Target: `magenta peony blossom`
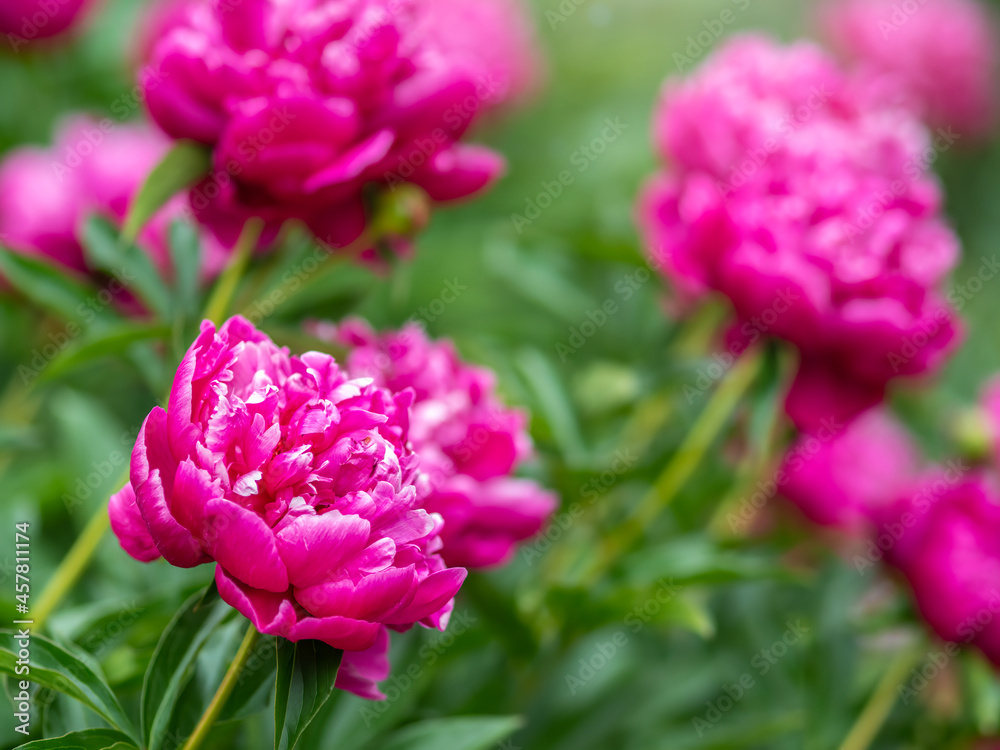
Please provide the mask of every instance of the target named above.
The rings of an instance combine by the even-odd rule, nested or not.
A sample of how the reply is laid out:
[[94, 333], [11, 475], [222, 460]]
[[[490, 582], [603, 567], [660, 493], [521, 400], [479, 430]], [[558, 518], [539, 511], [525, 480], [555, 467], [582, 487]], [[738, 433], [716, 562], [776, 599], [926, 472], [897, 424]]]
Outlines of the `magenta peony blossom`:
[[167, 409], [155, 408], [146, 419], [132, 455], [130, 483], [110, 503], [111, 523], [125, 551], [144, 562], [159, 555], [180, 568], [216, 561], [215, 579], [223, 599], [252, 621], [259, 631], [293, 640], [316, 639], [348, 652], [365, 652], [351, 656], [338, 684], [368, 698], [379, 695], [372, 682], [385, 676], [385, 627], [403, 630], [417, 623], [444, 630], [466, 570], [446, 567], [439, 554], [442, 517], [418, 507], [418, 458], [408, 447], [410, 392], [396, 393], [365, 380], [349, 380], [329, 355], [312, 352], [296, 357], [279, 348], [244, 319], [235, 316], [218, 330], [207, 321], [177, 370]]
[[[126, 216], [130, 202], [149, 174], [169, 148], [169, 139], [145, 125], [117, 125], [108, 120], [77, 118], [65, 123], [52, 148], [23, 147], [8, 154], [0, 165], [0, 241], [12, 249], [27, 255], [43, 256], [74, 271], [85, 272], [89, 270], [79, 238], [83, 223], [90, 215], [99, 215], [120, 224]], [[164, 274], [170, 270], [168, 238], [170, 222], [182, 215], [184, 201], [177, 199], [161, 209], [139, 235], [138, 242]], [[223, 266], [227, 254], [218, 243], [206, 238], [203, 244], [205, 273], [214, 273]]]
[[91, 0], [4, 0], [0, 5], [0, 33], [6, 35], [15, 52], [23, 45], [35, 39], [48, 38], [64, 32], [77, 22], [84, 10], [91, 4]]
[[502, 564], [512, 556], [517, 543], [538, 534], [558, 504], [556, 498], [531, 481], [509, 477], [518, 463], [530, 454], [531, 446], [524, 413], [504, 407], [495, 394], [495, 377], [491, 371], [462, 362], [450, 341], [432, 342], [420, 326], [412, 323], [399, 331], [376, 334], [364, 321], [352, 320], [339, 325], [313, 324], [310, 329], [319, 337], [351, 347], [346, 366], [353, 377], [373, 377], [376, 383], [393, 391], [412, 389], [415, 394], [410, 431], [411, 440], [432, 482], [421, 506], [444, 517], [442, 557], [450, 564], [471, 567], [487, 567]]
[[985, 475], [966, 474], [962, 466], [954, 466], [946, 471], [937, 471], [915, 485], [905, 497], [884, 510], [880, 518], [877, 547], [889, 562], [900, 570], [910, 583], [920, 612], [942, 638], [960, 644], [974, 644], [995, 664], [1000, 665], [1000, 546], [995, 530], [1000, 522], [1000, 492]]
[[792, 342], [801, 352], [801, 369], [787, 401], [788, 412], [801, 427], [816, 427], [823, 418], [848, 419], [881, 400], [887, 383], [895, 377], [934, 371], [959, 339], [959, 324], [939, 288], [958, 258], [958, 240], [940, 218], [940, 192], [934, 178], [918, 169], [920, 153], [929, 140], [926, 132], [906, 111], [878, 106], [865, 98], [819, 49], [805, 42], [784, 49], [763, 38], [742, 37], [729, 42], [688, 79], [667, 84], [654, 126], [656, 144], [669, 166], [645, 187], [637, 210], [653, 260], [686, 298], [697, 298], [712, 290], [728, 296], [738, 317], [737, 332], [750, 343], [767, 334]]
[[908, 433], [889, 413], [881, 409], [874, 409], [862, 415], [845, 427], [838, 425], [829, 426], [815, 434], [802, 435], [789, 452], [778, 475], [780, 491], [812, 521], [823, 526], [835, 527], [854, 534], [864, 533], [870, 527], [872, 514], [900, 496], [918, 475], [919, 454]]
[[359, 239], [370, 219], [372, 194], [409, 182], [421, 187], [434, 202], [465, 198], [491, 184], [503, 170], [503, 159], [488, 149], [462, 143], [465, 133], [482, 112], [507, 100], [527, 86], [530, 35], [518, 7], [505, 0], [290, 0], [245, 0], [236, 11], [227, 0], [190, 0], [184, 9], [170, 11], [163, 34], [154, 48], [145, 80], [149, 113], [172, 136], [201, 142], [213, 148], [214, 173], [191, 193], [192, 204], [201, 219], [221, 237], [231, 242], [249, 215], [258, 215], [274, 226], [287, 219], [301, 219], [326, 243], [341, 248]]
[[931, 125], [974, 137], [986, 135], [993, 125], [997, 102], [997, 46], [1000, 42], [991, 16], [977, 0], [925, 0], [907, 5], [893, 0], [833, 0], [824, 7], [821, 19], [826, 35], [837, 49], [857, 66], [857, 75], [875, 96], [908, 105]]

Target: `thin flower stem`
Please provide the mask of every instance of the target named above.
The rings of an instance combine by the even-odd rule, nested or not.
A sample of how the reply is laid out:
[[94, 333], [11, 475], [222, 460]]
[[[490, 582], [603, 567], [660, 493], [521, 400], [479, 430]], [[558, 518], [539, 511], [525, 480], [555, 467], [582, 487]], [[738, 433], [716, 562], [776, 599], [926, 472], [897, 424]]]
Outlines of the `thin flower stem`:
[[238, 285], [244, 274], [261, 236], [264, 226], [263, 221], [255, 217], [247, 221], [239, 238], [229, 261], [219, 278], [205, 308], [204, 317], [220, 326], [226, 318]]
[[[31, 616], [35, 629], [41, 630], [46, 621], [64, 597], [76, 584], [93, 556], [110, 524], [107, 502], [101, 507], [90, 520], [65, 557], [43, 590], [36, 604], [31, 608]], [[121, 488], [128, 480], [128, 470], [115, 486]]]
[[838, 750], [867, 750], [875, 739], [891, 712], [896, 700], [898, 688], [919, 659], [923, 649], [912, 647], [902, 650], [889, 666], [862, 712]]
[[659, 476], [653, 488], [644, 496], [630, 519], [620, 527], [618, 533], [607, 538], [598, 568], [602, 571], [640, 538], [646, 529], [673, 500], [693, 474], [731, 416], [739, 402], [759, 373], [764, 361], [763, 350], [757, 349], [747, 352], [740, 358], [719, 386], [680, 447]]
[[235, 687], [240, 673], [252, 652], [259, 633], [254, 626], [250, 624], [234, 660], [227, 671], [219, 687], [195, 728], [183, 746], [182, 750], [197, 750], [203, 743], [224, 708], [227, 701]]

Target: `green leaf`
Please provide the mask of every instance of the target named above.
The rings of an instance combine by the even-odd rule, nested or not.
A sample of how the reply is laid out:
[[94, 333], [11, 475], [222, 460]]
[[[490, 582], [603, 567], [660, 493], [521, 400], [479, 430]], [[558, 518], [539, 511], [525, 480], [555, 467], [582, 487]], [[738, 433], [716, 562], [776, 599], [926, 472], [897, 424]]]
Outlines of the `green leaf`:
[[201, 240], [195, 227], [184, 221], [176, 220], [170, 226], [170, 249], [175, 278], [176, 312], [187, 318], [194, 318], [198, 312], [199, 284], [201, 261]]
[[136, 747], [125, 734], [110, 729], [96, 728], [71, 733], [55, 738], [37, 740], [18, 746], [17, 750], [134, 750]]
[[64, 349], [50, 364], [44, 372], [44, 379], [59, 377], [72, 370], [101, 357], [123, 354], [134, 343], [147, 340], [168, 338], [171, 332], [170, 326], [162, 323], [149, 324], [145, 323], [123, 322], [87, 335]]
[[423, 721], [406, 727], [392, 734], [377, 743], [378, 750], [487, 750], [523, 726], [523, 721], [519, 716], [483, 717], [461, 717]]
[[[62, 646], [41, 635], [32, 634], [30, 640], [30, 681], [35, 684], [50, 688], [74, 698], [90, 708], [116, 728], [127, 734], [130, 739], [137, 740], [137, 736], [121, 705], [104, 678], [77, 656]], [[4, 629], [0, 634], [0, 671], [16, 677], [19, 646], [16, 632]]]
[[203, 145], [190, 141], [179, 141], [152, 171], [130, 205], [122, 233], [126, 241], [133, 242], [144, 225], [175, 195], [198, 180], [209, 172], [211, 165], [210, 152]]
[[109, 312], [95, 303], [96, 289], [71, 277], [69, 272], [41, 260], [16, 253], [0, 246], [0, 274], [14, 287], [37, 305], [69, 321], [88, 321], [100, 317], [109, 317]]
[[155, 650], [144, 679], [141, 707], [143, 735], [150, 750], [159, 750], [172, 723], [173, 713], [179, 697], [192, 676], [194, 663], [200, 651], [214, 631], [233, 610], [216, 600], [199, 607], [206, 597], [206, 592], [198, 592], [187, 600], [167, 627]]
[[277, 642], [277, 670], [275, 708], [275, 750], [292, 750], [316, 715], [333, 694], [336, 678], [343, 655], [342, 650], [334, 649], [321, 641], [305, 640], [295, 643], [279, 638]]
[[136, 246], [133, 241], [120, 237], [117, 228], [101, 216], [91, 216], [84, 226], [84, 247], [91, 265], [115, 277], [127, 288], [135, 293], [154, 312], [160, 317], [166, 317], [170, 307], [170, 294], [159, 270], [154, 264], [148, 254]]

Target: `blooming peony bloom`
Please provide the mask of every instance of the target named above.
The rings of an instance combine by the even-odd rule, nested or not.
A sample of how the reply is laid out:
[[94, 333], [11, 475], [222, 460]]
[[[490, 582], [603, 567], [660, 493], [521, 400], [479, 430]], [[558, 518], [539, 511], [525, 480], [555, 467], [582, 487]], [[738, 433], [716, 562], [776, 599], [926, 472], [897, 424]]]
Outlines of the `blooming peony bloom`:
[[889, 413], [881, 409], [872, 409], [846, 426], [830, 424], [815, 433], [802, 435], [788, 453], [778, 476], [780, 492], [792, 502], [813, 522], [858, 534], [869, 529], [872, 514], [901, 495], [918, 474], [919, 454], [908, 433]]
[[[88, 268], [79, 237], [84, 221], [92, 215], [99, 215], [119, 224], [124, 220], [132, 199], [148, 175], [169, 149], [170, 141], [156, 130], [144, 125], [113, 125], [110, 129], [89, 118], [77, 118], [64, 123], [52, 148], [22, 147], [8, 154], [0, 165], [0, 241], [12, 249], [27, 255], [42, 256], [74, 271], [87, 272]], [[182, 200], [174, 200], [158, 212], [138, 236], [138, 244], [165, 274], [170, 270], [169, 229], [171, 221], [180, 216], [184, 207]], [[204, 244], [204, 270], [209, 273], [219, 270], [225, 261], [225, 252], [215, 241], [207, 240]]]
[[315, 336], [351, 347], [346, 367], [354, 377], [373, 377], [376, 383], [393, 391], [412, 389], [415, 395], [409, 437], [432, 482], [421, 506], [444, 517], [442, 557], [450, 564], [471, 567], [487, 567], [505, 563], [514, 552], [517, 543], [538, 534], [558, 504], [556, 498], [531, 481], [509, 477], [518, 463], [530, 454], [531, 446], [524, 413], [505, 407], [495, 395], [495, 377], [491, 371], [462, 362], [450, 341], [432, 342], [417, 323], [379, 336], [364, 321], [352, 320], [337, 326], [321, 323], [310, 326]]
[[821, 19], [828, 38], [844, 56], [855, 63], [858, 77], [871, 88], [873, 95], [909, 106], [932, 126], [951, 129], [962, 135], [984, 136], [993, 125], [997, 102], [997, 47], [999, 40], [990, 13], [976, 0], [926, 0], [908, 5], [893, 0], [833, 0], [824, 7]]
[[143, 562], [160, 555], [179, 568], [217, 562], [215, 577], [221, 597], [253, 622], [259, 631], [292, 640], [315, 639], [351, 653], [338, 684], [366, 697], [379, 696], [372, 682], [385, 672], [386, 626], [402, 631], [417, 623], [444, 630], [466, 570], [447, 567], [439, 555], [442, 518], [419, 507], [417, 457], [408, 447], [410, 394], [378, 387], [369, 380], [349, 380], [329, 355], [312, 352], [297, 357], [278, 347], [243, 318], [234, 317], [217, 330], [207, 321], [177, 370], [167, 409], [155, 408], [146, 419], [132, 455], [130, 482], [112, 501], [110, 511], [114, 529], [125, 551]]
[[1000, 520], [1000, 492], [986, 476], [968, 473], [960, 464], [934, 473], [915, 485], [911, 491], [881, 514], [877, 541], [870, 545], [885, 553], [885, 559], [900, 570], [910, 583], [920, 612], [941, 637], [952, 642], [975, 645], [995, 664], [1000, 665], [1000, 623], [995, 614], [1000, 606], [1000, 543], [995, 532]]
[[461, 143], [467, 130], [482, 112], [507, 100], [526, 86], [529, 37], [521, 10], [506, 0], [288, 0], [247, 0], [236, 13], [227, 0], [189, 0], [180, 13], [172, 11], [143, 77], [150, 114], [172, 137], [196, 140], [213, 148], [214, 173], [191, 192], [195, 212], [221, 237], [232, 240], [248, 215], [258, 215], [274, 226], [287, 219], [302, 219], [320, 239], [335, 247], [347, 246], [361, 236], [370, 218], [372, 195], [408, 183], [421, 187], [434, 202], [465, 198], [491, 184], [504, 169], [502, 158], [486, 148]]
[[929, 135], [905, 110], [884, 108], [866, 100], [823, 52], [807, 42], [784, 48], [760, 37], [739, 37], [725, 45], [690, 78], [667, 84], [653, 127], [657, 146], [669, 166], [645, 186], [637, 212], [653, 259], [684, 297], [697, 298], [713, 290], [729, 298], [738, 317], [737, 332], [750, 343], [767, 334], [792, 342], [801, 352], [801, 367], [786, 404], [790, 415], [801, 427], [815, 427], [825, 418], [846, 420], [881, 401], [886, 385], [893, 377], [934, 371], [959, 339], [959, 325], [939, 287], [960, 253], [957, 239], [941, 219], [941, 195], [935, 179], [915, 168]]
[[7, 36], [16, 53], [20, 46], [31, 40], [52, 37], [69, 29], [78, 19], [87, 6], [91, 4], [91, 0], [4, 0], [0, 5], [0, 33]]

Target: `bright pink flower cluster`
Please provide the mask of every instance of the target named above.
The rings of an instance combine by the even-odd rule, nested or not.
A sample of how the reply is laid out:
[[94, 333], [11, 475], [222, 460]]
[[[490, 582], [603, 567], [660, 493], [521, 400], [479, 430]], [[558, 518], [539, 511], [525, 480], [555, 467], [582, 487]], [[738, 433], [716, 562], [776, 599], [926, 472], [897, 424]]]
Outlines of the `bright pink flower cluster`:
[[290, 218], [303, 220], [319, 238], [338, 248], [359, 239], [370, 218], [370, 185], [381, 191], [407, 182], [421, 187], [434, 202], [465, 198], [492, 183], [505, 168], [501, 157], [488, 149], [460, 142], [478, 116], [527, 86], [531, 36], [519, 6], [504, 0], [319, 0], [244, 0], [237, 9], [227, 0], [188, 0], [186, 7], [169, 14], [144, 75], [149, 113], [172, 137], [192, 139], [213, 148], [215, 172], [191, 193], [192, 204], [202, 220], [224, 239], [232, 240], [250, 214], [276, 225]]
[[412, 389], [415, 395], [411, 420], [410, 438], [431, 483], [421, 506], [444, 517], [442, 557], [450, 564], [476, 568], [500, 565], [511, 558], [517, 543], [538, 534], [558, 504], [557, 499], [532, 481], [508, 476], [532, 450], [524, 413], [504, 406], [495, 394], [495, 376], [491, 371], [462, 362], [450, 341], [431, 341], [419, 324], [409, 324], [401, 330], [376, 334], [364, 321], [352, 320], [337, 326], [319, 323], [311, 327], [317, 336], [351, 347], [346, 366], [353, 377], [373, 377], [376, 383], [393, 391]]
[[189, 567], [216, 561], [215, 579], [223, 599], [251, 620], [259, 631], [292, 640], [315, 639], [352, 653], [337, 684], [367, 698], [380, 696], [373, 682], [387, 675], [385, 627], [404, 630], [416, 624], [444, 629], [466, 570], [447, 567], [439, 555], [442, 518], [419, 507], [417, 457], [408, 447], [409, 408], [414, 395], [378, 387], [369, 380], [349, 380], [329, 355], [313, 352], [293, 357], [238, 316], [217, 330], [207, 321], [177, 370], [167, 409], [155, 408], [145, 420], [132, 456], [131, 482], [111, 500], [112, 525], [125, 551], [143, 562], [162, 556], [174, 566]]
[[32, 40], [55, 36], [69, 29], [91, 2], [91, 0], [4, 0], [0, 5], [0, 34], [7, 36], [15, 52], [23, 44]]
[[1000, 520], [1000, 493], [993, 478], [977, 472], [967, 473], [959, 465], [947, 469], [934, 471], [915, 484], [909, 493], [877, 515], [877, 538], [871, 545], [908, 578], [921, 613], [941, 637], [954, 643], [975, 645], [995, 664], [1000, 665], [1000, 542], [996, 533]]
[[829, 424], [811, 434], [801, 435], [787, 456], [780, 475], [779, 490], [812, 521], [820, 525], [838, 528], [860, 535], [869, 531], [873, 512], [895, 500], [910, 486], [920, 467], [919, 453], [906, 429], [884, 409], [872, 409], [847, 425]]
[[824, 418], [847, 419], [880, 401], [891, 378], [934, 371], [959, 339], [959, 325], [939, 286], [958, 258], [958, 240], [941, 219], [941, 194], [933, 177], [920, 170], [919, 156], [928, 142], [927, 131], [904, 110], [881, 107], [865, 98], [823, 52], [807, 42], [783, 48], [763, 38], [742, 37], [729, 42], [688, 79], [667, 83], [654, 125], [655, 141], [668, 166], [646, 186], [639, 203], [639, 219], [653, 258], [684, 296], [696, 297], [714, 290], [730, 299], [740, 322], [736, 329], [756, 338], [762, 332], [792, 342], [801, 352], [801, 367], [788, 399], [788, 412], [800, 426], [814, 426]]
[[892, 0], [835, 0], [827, 4], [821, 16], [822, 26], [833, 45], [857, 66], [856, 73], [862, 85], [872, 88], [871, 95], [907, 106], [933, 126], [953, 130], [962, 135], [984, 136], [993, 125], [997, 106], [997, 49], [1000, 44], [992, 17], [977, 0], [927, 0], [907, 4]]
[[[124, 220], [132, 199], [151, 171], [169, 149], [169, 140], [160, 133], [145, 125], [123, 125], [77, 117], [63, 125], [52, 148], [22, 147], [8, 154], [0, 165], [0, 241], [12, 249], [30, 255], [45, 257], [67, 268], [86, 273], [89, 269], [80, 240], [83, 222], [92, 215], [99, 215], [118, 224]], [[138, 244], [166, 275], [171, 268], [168, 245], [170, 222], [180, 217], [184, 207], [182, 199], [175, 199], [157, 213], [139, 235]], [[224, 265], [226, 254], [218, 244], [206, 237], [203, 246], [203, 262], [205, 273], [213, 273]]]

